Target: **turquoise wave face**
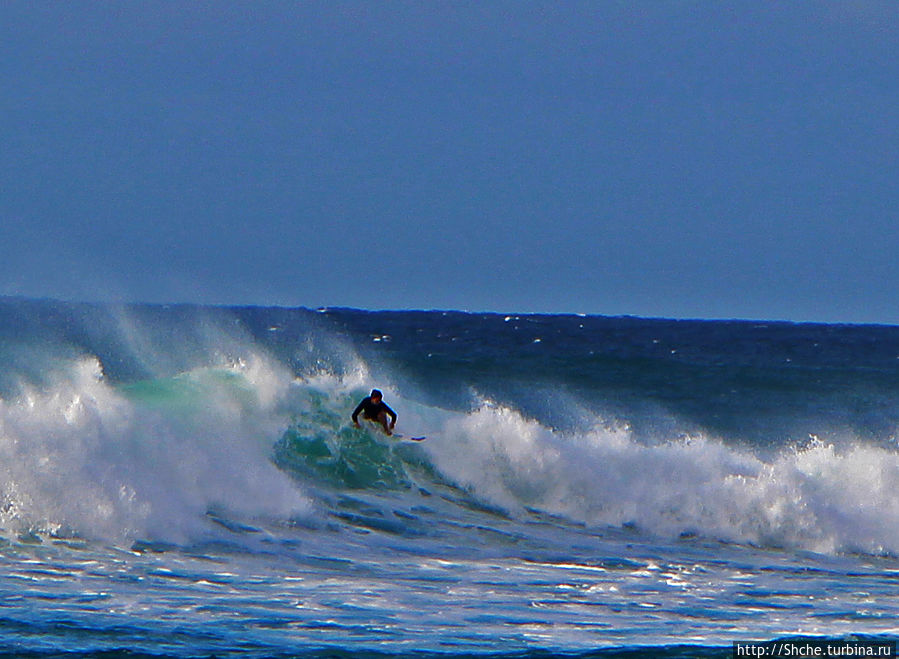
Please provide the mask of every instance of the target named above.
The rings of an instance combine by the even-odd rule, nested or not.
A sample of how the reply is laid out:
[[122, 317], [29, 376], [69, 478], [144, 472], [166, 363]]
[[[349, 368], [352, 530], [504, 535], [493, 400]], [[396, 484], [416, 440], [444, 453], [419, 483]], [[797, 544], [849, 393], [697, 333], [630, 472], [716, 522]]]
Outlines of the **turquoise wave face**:
[[313, 480], [339, 488], [360, 489], [398, 489], [411, 487], [413, 483], [401, 451], [388, 443], [395, 441], [387, 437], [376, 438], [377, 430], [367, 428], [335, 427], [319, 418], [301, 420], [286, 431], [274, 448], [274, 460], [278, 466], [304, 481]]
[[387, 436], [374, 424], [363, 421], [358, 429], [350, 421], [349, 411], [364, 394], [330, 396], [324, 393], [307, 389], [306, 412], [296, 416], [274, 448], [273, 458], [276, 464], [302, 482], [314, 481], [337, 488], [394, 490], [411, 488], [424, 480], [433, 481], [438, 478], [423, 451], [418, 447]]
[[166, 413], [192, 413], [218, 395], [223, 394], [243, 407], [250, 407], [255, 401], [255, 393], [239, 372], [218, 368], [213, 368], [172, 377], [138, 381], [121, 386], [119, 390], [131, 400], [145, 406], [156, 408]]

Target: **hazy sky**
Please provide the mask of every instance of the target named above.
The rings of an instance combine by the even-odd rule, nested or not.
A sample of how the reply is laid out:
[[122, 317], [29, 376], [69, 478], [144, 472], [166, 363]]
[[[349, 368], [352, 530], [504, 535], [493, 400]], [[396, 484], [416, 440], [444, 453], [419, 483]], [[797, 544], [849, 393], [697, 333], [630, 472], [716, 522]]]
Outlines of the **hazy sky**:
[[899, 1], [841, 1], [352, 2], [10, 2], [0, 3], [0, 294], [107, 300], [566, 312], [683, 317], [729, 317], [899, 323]]

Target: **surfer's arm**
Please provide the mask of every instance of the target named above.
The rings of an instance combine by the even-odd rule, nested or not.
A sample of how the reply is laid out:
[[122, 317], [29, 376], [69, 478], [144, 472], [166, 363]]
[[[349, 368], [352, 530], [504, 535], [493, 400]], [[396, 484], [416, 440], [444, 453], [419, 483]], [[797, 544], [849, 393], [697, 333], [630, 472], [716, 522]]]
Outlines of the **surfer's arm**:
[[358, 416], [362, 411], [365, 405], [365, 400], [362, 400], [356, 408], [352, 414], [352, 419], [354, 424], [358, 426]]
[[395, 412], [385, 403], [383, 406], [384, 410], [391, 418], [391, 427], [395, 426], [397, 420], [397, 416]]

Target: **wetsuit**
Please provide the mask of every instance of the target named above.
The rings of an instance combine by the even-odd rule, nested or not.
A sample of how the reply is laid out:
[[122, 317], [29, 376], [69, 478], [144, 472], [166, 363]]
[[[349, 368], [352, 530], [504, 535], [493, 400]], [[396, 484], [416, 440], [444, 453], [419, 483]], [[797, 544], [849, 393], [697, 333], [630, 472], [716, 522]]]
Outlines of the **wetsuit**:
[[395, 424], [397, 417], [396, 413], [382, 400], [378, 403], [374, 403], [370, 396], [361, 401], [351, 416], [355, 424], [358, 422], [358, 416], [361, 412], [364, 418], [368, 420], [379, 421], [381, 413], [385, 413], [391, 417], [393, 423]]

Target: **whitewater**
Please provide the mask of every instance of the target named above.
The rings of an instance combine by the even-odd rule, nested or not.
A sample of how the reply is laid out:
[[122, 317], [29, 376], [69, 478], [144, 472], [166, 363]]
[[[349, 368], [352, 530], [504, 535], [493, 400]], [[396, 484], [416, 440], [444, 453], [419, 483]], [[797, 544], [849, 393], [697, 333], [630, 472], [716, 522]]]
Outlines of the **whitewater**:
[[[359, 310], [91, 304], [0, 297], [0, 655], [197, 657], [470, 656], [730, 657], [735, 641], [783, 639], [893, 639], [898, 632], [899, 538], [899, 331], [897, 327], [442, 312], [367, 312]], [[350, 413], [373, 386], [383, 390], [405, 436], [428, 435], [420, 444], [353, 427]]]

